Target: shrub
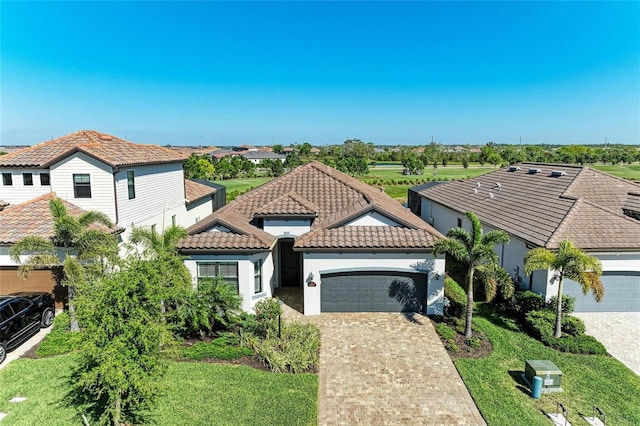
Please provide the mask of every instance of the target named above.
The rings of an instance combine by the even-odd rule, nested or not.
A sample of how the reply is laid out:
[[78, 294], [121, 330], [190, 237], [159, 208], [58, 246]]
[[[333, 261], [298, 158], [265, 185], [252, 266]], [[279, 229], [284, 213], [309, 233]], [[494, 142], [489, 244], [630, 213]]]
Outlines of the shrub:
[[449, 305], [446, 311], [448, 315], [460, 318], [464, 317], [466, 309], [466, 292], [460, 287], [456, 281], [449, 277], [446, 277], [444, 281], [444, 288], [445, 296], [449, 301]]
[[[575, 298], [567, 295], [562, 295], [562, 314], [571, 314], [574, 310], [575, 302]], [[552, 296], [547, 304], [547, 309], [551, 310], [555, 312], [556, 308], [557, 300], [557, 296]]]
[[436, 327], [436, 331], [443, 339], [448, 340], [452, 339], [456, 336], [456, 331], [447, 325], [443, 323], [439, 323]]
[[544, 298], [541, 294], [535, 293], [531, 291], [521, 291], [514, 294], [515, 303], [515, 307], [516, 311], [524, 315], [529, 312], [534, 311], [539, 311], [545, 308], [545, 302]]
[[209, 334], [216, 330], [229, 328], [233, 323], [240, 309], [241, 299], [234, 287], [228, 284], [221, 277], [200, 282], [197, 290], [189, 293], [178, 305], [172, 317], [179, 334], [186, 337], [201, 336]]
[[51, 332], [47, 334], [39, 346], [36, 353], [40, 357], [44, 357], [58, 355], [70, 352], [76, 350], [79, 346], [81, 342], [81, 334], [77, 332], [70, 332], [70, 322], [68, 313], [64, 312], [57, 315], [54, 320]]
[[576, 317], [567, 316], [562, 318], [562, 329], [566, 334], [559, 339], [554, 337], [555, 314], [550, 311], [531, 311], [526, 316], [526, 324], [528, 329], [534, 336], [542, 341], [545, 345], [561, 351], [579, 354], [605, 354], [606, 350], [603, 345], [591, 336], [584, 335], [584, 323]]
[[478, 348], [481, 346], [481, 342], [479, 338], [475, 337], [470, 337], [472, 338], [467, 338], [465, 341], [467, 345], [471, 348], [477, 349]]
[[183, 357], [196, 360], [200, 360], [209, 358], [225, 360], [237, 359], [243, 356], [251, 355], [255, 352], [248, 348], [239, 346], [239, 342], [238, 338], [230, 339], [227, 337], [221, 337], [209, 342], [198, 342], [192, 346], [183, 348], [182, 353]]
[[296, 322], [283, 324], [281, 339], [273, 334], [256, 344], [255, 350], [258, 356], [263, 362], [267, 366], [274, 372], [282, 372], [301, 373], [317, 369], [319, 361], [320, 333], [316, 325], [312, 324], [304, 324]]
[[279, 317], [281, 316], [282, 310], [279, 299], [274, 297], [275, 298], [265, 298], [256, 303], [254, 309], [256, 313], [256, 319], [267, 337], [277, 333]]

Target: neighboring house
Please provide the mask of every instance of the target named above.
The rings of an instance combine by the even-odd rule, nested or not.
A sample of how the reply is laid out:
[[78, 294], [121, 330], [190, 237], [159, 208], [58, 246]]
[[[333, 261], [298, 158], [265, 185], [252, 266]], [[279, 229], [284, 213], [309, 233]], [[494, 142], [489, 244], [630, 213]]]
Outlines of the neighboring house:
[[81, 131], [8, 154], [0, 157], [0, 172], [2, 176], [0, 198], [11, 204], [18, 204], [51, 192], [85, 210], [95, 210], [103, 212], [116, 224], [125, 230], [125, 240], [133, 226], [157, 227], [159, 231], [172, 224], [187, 227], [195, 223], [197, 218], [206, 216], [213, 211], [213, 200], [216, 189], [194, 182], [185, 181], [183, 167], [186, 157], [172, 150], [158, 146], [137, 144], [109, 135], [89, 130]]
[[430, 313], [442, 312], [444, 259], [432, 257], [432, 245], [443, 236], [384, 193], [351, 177], [318, 162], [310, 162], [243, 195], [188, 229], [190, 235], [178, 244], [196, 285], [200, 280], [221, 276], [236, 287], [243, 300], [243, 308], [248, 311], [261, 299], [271, 296], [276, 288], [287, 287], [302, 289], [305, 316], [335, 311], [416, 311]]
[[640, 311], [640, 185], [587, 167], [533, 163], [520, 163], [465, 181], [447, 182], [418, 189], [419, 205], [415, 201], [415, 197], [410, 197], [412, 210], [442, 233], [459, 226], [468, 227], [463, 213], [467, 211], [474, 211], [481, 220], [485, 231], [500, 229], [510, 234], [511, 243], [498, 249], [501, 265], [510, 272], [520, 288], [533, 290], [548, 297], [557, 294], [557, 282], [553, 271], [538, 271], [530, 276], [524, 276], [523, 258], [529, 249], [536, 247], [556, 249], [561, 241], [568, 238], [579, 247], [601, 260], [604, 272], [602, 278], [605, 288], [605, 295], [602, 303], [596, 303], [591, 294], [583, 295], [578, 284], [570, 280], [565, 284], [564, 293], [576, 297], [576, 311]]
[[119, 230], [122, 241], [127, 241], [133, 226], [155, 228], [159, 232], [173, 224], [187, 227], [197, 222], [225, 203], [225, 190], [219, 186], [208, 182], [184, 179], [183, 165], [185, 157], [171, 150], [157, 146], [136, 144], [108, 135], [93, 131], [81, 131], [14, 152], [0, 157], [0, 197], [3, 201], [0, 205], [0, 293], [16, 290], [32, 290], [37, 288], [50, 292], [54, 271], [34, 271], [28, 281], [21, 280], [16, 273], [17, 266], [8, 256], [9, 246], [28, 235], [50, 236], [53, 225], [47, 201], [55, 194], [63, 200], [72, 214], [85, 210], [95, 210], [106, 214]]
[[279, 160], [283, 163], [286, 159], [286, 156], [284, 155], [268, 151], [248, 151], [242, 154], [248, 160], [255, 164], [259, 164], [262, 160], [269, 159]]
[[[27, 279], [23, 279], [17, 274], [18, 266], [9, 258], [9, 250], [12, 245], [28, 236], [37, 236], [49, 239], [54, 235], [53, 224], [53, 218], [49, 206], [50, 200], [57, 195], [53, 193], [48, 193], [20, 204], [10, 206], [0, 211], [0, 294], [5, 294], [22, 291], [44, 291], [53, 293], [57, 306], [61, 308], [67, 291], [59, 285], [61, 274], [60, 268], [33, 270]], [[83, 209], [62, 199], [69, 215], [76, 216], [82, 213]], [[120, 229], [114, 228], [111, 232], [120, 232]]]

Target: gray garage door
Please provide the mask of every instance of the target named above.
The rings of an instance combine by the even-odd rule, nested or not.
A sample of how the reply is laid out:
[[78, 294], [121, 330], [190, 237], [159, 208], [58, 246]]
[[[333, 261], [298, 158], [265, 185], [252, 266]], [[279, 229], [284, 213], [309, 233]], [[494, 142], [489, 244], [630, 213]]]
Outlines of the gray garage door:
[[427, 295], [427, 286], [426, 275], [422, 274], [390, 272], [359, 272], [324, 274], [321, 278], [321, 312], [424, 312], [424, 307]]
[[603, 300], [599, 303], [595, 302], [592, 293], [583, 295], [580, 285], [573, 281], [567, 279], [562, 293], [576, 297], [575, 312], [640, 312], [640, 272], [605, 272], [601, 278], [605, 288], [605, 294]]

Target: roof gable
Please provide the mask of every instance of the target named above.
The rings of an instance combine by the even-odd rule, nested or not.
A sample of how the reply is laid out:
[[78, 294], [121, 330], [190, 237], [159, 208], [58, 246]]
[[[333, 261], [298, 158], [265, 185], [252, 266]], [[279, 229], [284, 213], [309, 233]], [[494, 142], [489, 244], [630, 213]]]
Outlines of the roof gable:
[[76, 152], [82, 152], [114, 168], [146, 164], [153, 164], [177, 162], [182, 162], [186, 160], [185, 156], [172, 150], [158, 146], [137, 144], [109, 135], [90, 130], [83, 130], [68, 135], [13, 152], [4, 156], [0, 157], [0, 166], [11, 167], [48, 167]]
[[[210, 226], [224, 219], [225, 223], [250, 235], [259, 236], [265, 243], [265, 247], [276, 242], [276, 237], [261, 230], [257, 219], [273, 217], [316, 217], [310, 231], [298, 237], [293, 249], [319, 249], [358, 248], [429, 250], [437, 239], [442, 238], [441, 234], [394, 200], [386, 194], [330, 167], [317, 162], [310, 162], [241, 196], [189, 229], [191, 236], [201, 235]], [[342, 225], [356, 218], [373, 212], [389, 219], [400, 226], [350, 226], [351, 230], [340, 230]], [[207, 249], [216, 249], [218, 242], [211, 239], [198, 247], [205, 251], [204, 245], [208, 244]], [[376, 228], [389, 228], [386, 232]], [[332, 244], [326, 244], [327, 237]], [[242, 249], [239, 244], [236, 249]]]

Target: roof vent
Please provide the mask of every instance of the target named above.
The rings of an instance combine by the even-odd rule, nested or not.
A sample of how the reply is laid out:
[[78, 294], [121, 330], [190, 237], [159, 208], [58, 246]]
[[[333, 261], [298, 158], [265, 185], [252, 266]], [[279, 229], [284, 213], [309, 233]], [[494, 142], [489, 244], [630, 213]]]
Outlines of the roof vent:
[[480, 182], [476, 182], [476, 183], [475, 187], [478, 188], [480, 188], [481, 184]]
[[473, 193], [476, 194], [478, 193], [478, 189], [477, 188], [473, 188]]
[[542, 172], [542, 170], [538, 168], [530, 168], [528, 171], [529, 174], [536, 174]]
[[556, 176], [554, 177], [561, 176], [565, 176], [567, 172], [558, 170], [554, 170], [551, 172], [551, 176]]
[[520, 169], [520, 167], [516, 166], [510, 166], [509, 170], [510, 172], [519, 171]]
[[500, 191], [502, 186], [501, 185], [500, 183], [496, 183], [494, 187], [495, 188], [499, 190]]
[[489, 198], [493, 199], [494, 198], [494, 194], [490, 192], [488, 195], [489, 195]]

